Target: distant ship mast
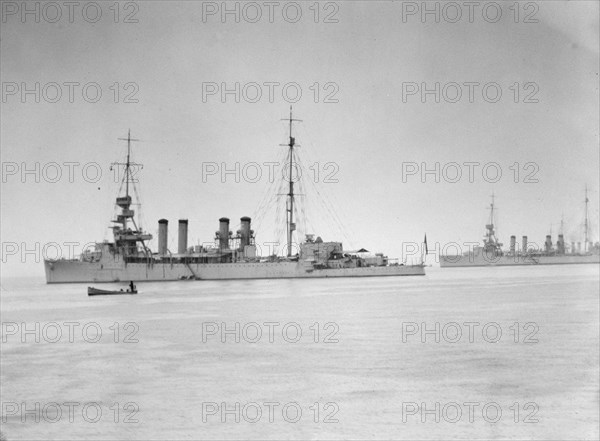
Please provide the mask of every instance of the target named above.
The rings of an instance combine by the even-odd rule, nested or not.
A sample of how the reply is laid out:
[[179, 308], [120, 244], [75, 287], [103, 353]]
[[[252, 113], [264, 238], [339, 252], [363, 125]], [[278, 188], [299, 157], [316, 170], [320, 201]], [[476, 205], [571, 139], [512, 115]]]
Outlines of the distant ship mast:
[[589, 201], [588, 196], [588, 189], [586, 184], [585, 191], [585, 210], [584, 231], [584, 252], [587, 252], [588, 242], [588, 205]]
[[289, 191], [287, 195], [286, 208], [287, 245], [287, 257], [292, 257], [292, 240], [293, 232], [296, 228], [293, 217], [294, 203], [294, 193], [293, 170], [293, 150], [296, 145], [294, 136], [292, 136], [293, 122], [302, 121], [292, 117], [292, 106], [290, 106], [290, 113], [288, 119], [283, 119], [283, 121], [289, 121], [289, 140], [288, 144], [281, 144], [281, 146], [285, 146], [289, 148], [290, 165], [289, 172]]
[[565, 234], [564, 233], [564, 214], [561, 215], [561, 219], [559, 233], [561, 235]]
[[502, 244], [498, 242], [497, 238], [495, 237], [494, 222], [495, 199], [495, 195], [493, 192], [491, 196], [492, 200], [490, 207], [490, 217], [489, 222], [486, 226], [486, 235], [484, 241], [485, 248], [491, 248], [496, 249], [500, 248]]

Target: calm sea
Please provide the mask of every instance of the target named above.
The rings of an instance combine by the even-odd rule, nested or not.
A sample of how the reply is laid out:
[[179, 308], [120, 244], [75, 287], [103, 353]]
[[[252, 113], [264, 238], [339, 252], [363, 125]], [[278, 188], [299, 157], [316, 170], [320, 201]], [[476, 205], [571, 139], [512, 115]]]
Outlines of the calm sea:
[[429, 269], [426, 277], [348, 279], [139, 283], [136, 296], [87, 297], [85, 284], [45, 285], [42, 279], [3, 279], [1, 301], [2, 338], [1, 369], [2, 433], [7, 440], [220, 439], [599, 439], [599, 268], [595, 264], [549, 267]]

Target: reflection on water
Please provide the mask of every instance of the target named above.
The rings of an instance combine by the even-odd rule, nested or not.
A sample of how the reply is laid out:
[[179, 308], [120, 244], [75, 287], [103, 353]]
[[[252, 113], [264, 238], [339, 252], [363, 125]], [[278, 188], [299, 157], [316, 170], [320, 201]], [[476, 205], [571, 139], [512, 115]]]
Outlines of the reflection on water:
[[45, 285], [42, 280], [2, 280], [1, 311], [3, 337], [1, 365], [3, 432], [7, 439], [356, 439], [598, 439], [599, 383], [599, 269], [594, 264], [550, 267], [428, 269], [427, 277], [257, 281], [138, 283], [138, 296], [87, 297], [85, 285]]

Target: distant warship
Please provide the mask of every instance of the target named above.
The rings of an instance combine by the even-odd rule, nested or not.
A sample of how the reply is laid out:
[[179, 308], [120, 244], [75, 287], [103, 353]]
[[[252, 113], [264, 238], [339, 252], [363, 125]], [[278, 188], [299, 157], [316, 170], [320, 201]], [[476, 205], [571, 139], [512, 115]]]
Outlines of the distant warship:
[[551, 235], [546, 235], [543, 251], [529, 244], [527, 236], [522, 237], [521, 250], [516, 249], [516, 236], [510, 236], [510, 248], [506, 252], [502, 250], [502, 245], [496, 237], [494, 224], [495, 212], [494, 195], [492, 195], [492, 201], [490, 205], [490, 216], [482, 246], [475, 246], [472, 251], [466, 252], [461, 255], [440, 255], [440, 267], [504, 266], [517, 265], [560, 265], [569, 264], [600, 263], [600, 244], [589, 242], [588, 207], [589, 200], [586, 187], [585, 202], [584, 241], [582, 249], [581, 242], [572, 242], [569, 249], [566, 244], [561, 230], [554, 248]]
[[[294, 185], [291, 171], [289, 178], [289, 190], [286, 196], [287, 257], [270, 256], [266, 258], [257, 255], [250, 217], [241, 217], [241, 228], [235, 235], [229, 230], [229, 218], [221, 218], [213, 247], [187, 246], [188, 221], [182, 218], [178, 225], [178, 253], [173, 253], [167, 248], [168, 222], [165, 218], [158, 221], [158, 249], [156, 253], [149, 249], [147, 243], [153, 236], [141, 230], [136, 224], [129, 186], [133, 185], [130, 156], [132, 140], [129, 133], [127, 139], [127, 159], [124, 165], [124, 175], [121, 187], [125, 186], [125, 194], [116, 197], [116, 206], [121, 210], [112, 226], [114, 241], [96, 243], [94, 251], [84, 252], [78, 259], [48, 259], [44, 261], [47, 283], [141, 281], [170, 281], [186, 279], [205, 280], [348, 277], [425, 275], [424, 264], [408, 265], [397, 263], [380, 253], [370, 256], [365, 255], [363, 250], [356, 252], [345, 251], [341, 242], [326, 242], [309, 234], [293, 256], [293, 234], [296, 229], [294, 218], [294, 206], [295, 202]], [[293, 151], [296, 139], [292, 136], [293, 117], [290, 108], [289, 123], [289, 141], [286, 145], [289, 149], [290, 171], [293, 166]]]

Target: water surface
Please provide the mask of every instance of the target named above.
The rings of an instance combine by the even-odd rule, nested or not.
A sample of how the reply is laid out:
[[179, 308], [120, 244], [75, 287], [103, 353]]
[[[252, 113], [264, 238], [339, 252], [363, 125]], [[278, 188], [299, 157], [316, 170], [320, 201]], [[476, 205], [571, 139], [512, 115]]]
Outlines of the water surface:
[[[599, 268], [594, 265], [544, 267], [428, 269], [427, 277], [138, 283], [138, 296], [87, 297], [85, 284], [45, 285], [41, 279], [7, 279], [2, 281], [1, 312], [3, 335], [1, 369], [2, 431], [8, 440], [158, 439], [597, 439], [599, 435]], [[467, 413], [466, 403], [476, 403], [472, 423], [466, 413], [454, 424], [455, 408], [447, 406], [445, 415], [440, 410], [448, 403], [457, 403]], [[15, 412], [9, 403], [23, 403], [32, 410], [40, 402], [40, 423], [31, 414], [23, 424], [21, 410]], [[71, 423], [64, 404], [61, 417], [49, 403], [77, 402]], [[494, 419], [496, 405], [503, 411], [499, 420], [493, 423], [482, 416], [482, 406], [493, 403], [487, 419]], [[86, 415], [92, 421], [97, 407], [103, 411], [97, 422], [87, 422], [82, 413], [84, 403], [95, 403]], [[439, 423], [433, 414], [421, 414], [422, 404], [430, 411], [440, 402]], [[273, 422], [269, 422], [267, 403], [281, 403], [273, 406]], [[235, 423], [235, 403], [240, 403], [239, 423]], [[459, 325], [464, 335], [457, 341], [455, 324]], [[409, 415], [411, 403], [420, 407], [415, 415]], [[257, 417], [257, 406], [263, 413], [258, 422], [249, 422]], [[472, 343], [465, 323], [472, 323]], [[296, 405], [303, 411], [294, 423]], [[33, 332], [23, 336], [23, 324]], [[222, 404], [233, 413], [221, 414]], [[55, 322], [63, 337], [57, 340]], [[233, 332], [221, 334], [223, 325]], [[431, 333], [422, 334], [423, 323]], [[71, 343], [68, 326], [74, 330]]]

